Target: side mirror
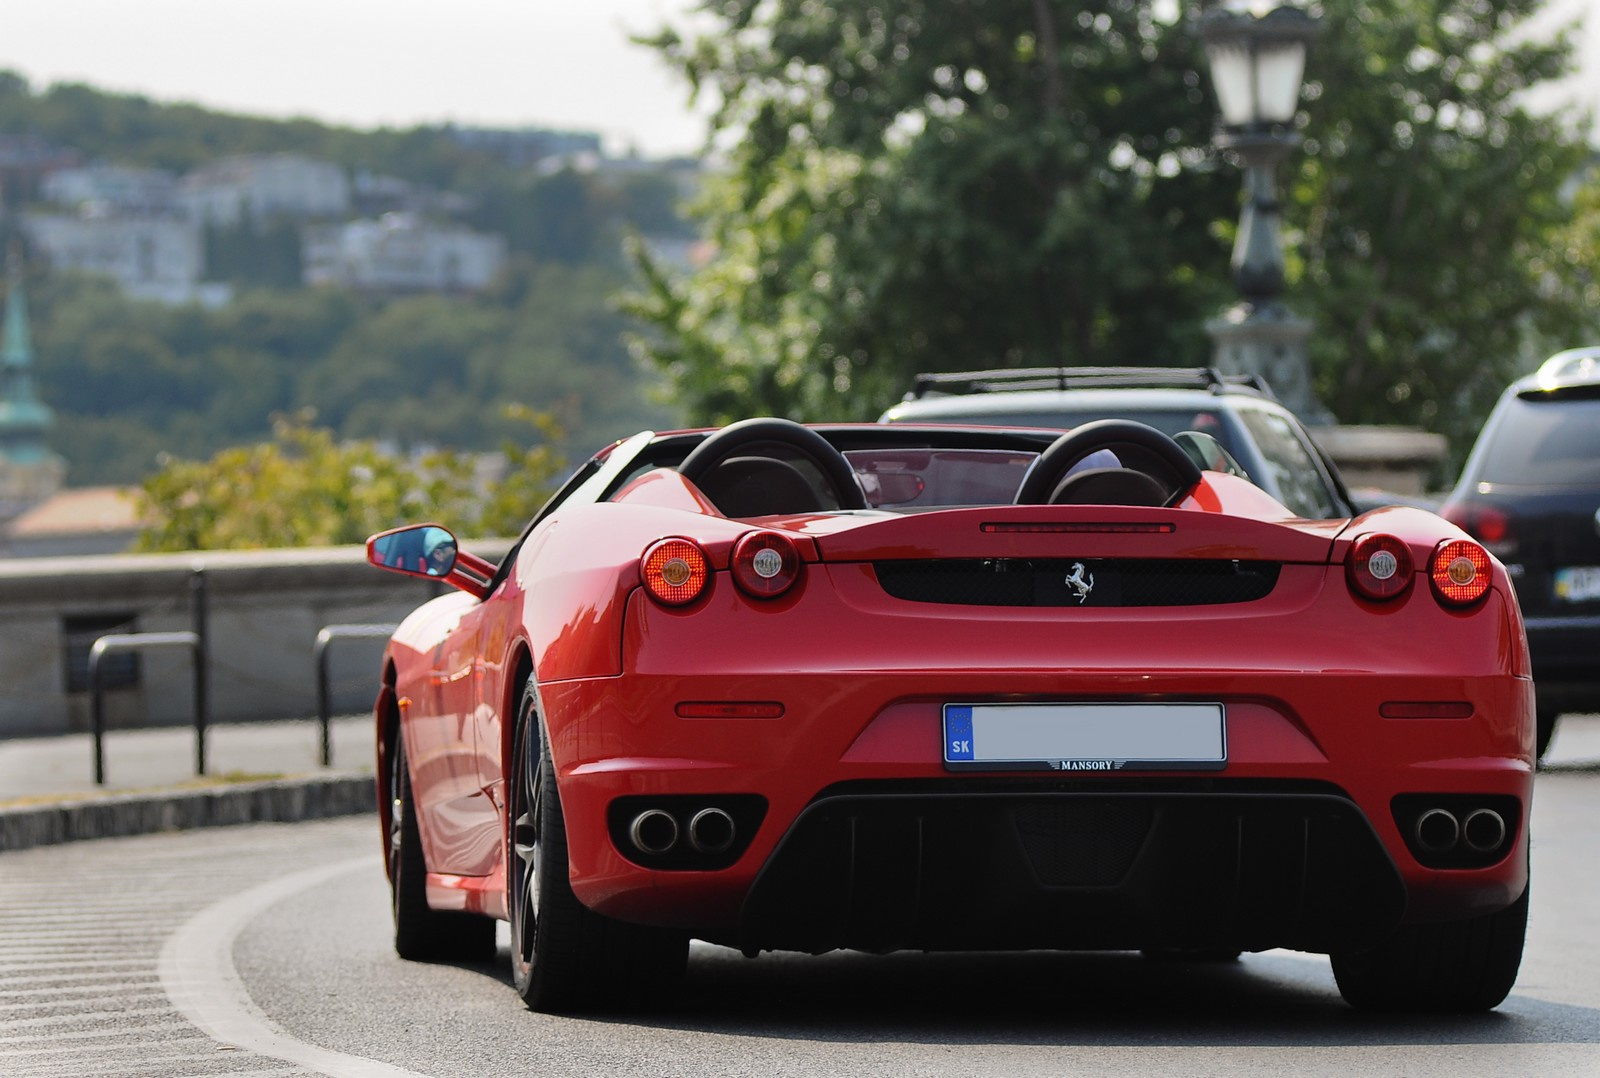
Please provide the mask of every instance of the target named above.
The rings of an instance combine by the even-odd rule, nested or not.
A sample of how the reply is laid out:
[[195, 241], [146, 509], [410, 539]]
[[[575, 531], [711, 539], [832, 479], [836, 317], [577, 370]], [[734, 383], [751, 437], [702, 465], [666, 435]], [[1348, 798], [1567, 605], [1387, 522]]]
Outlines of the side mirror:
[[448, 576], [455, 567], [458, 559], [457, 538], [448, 530], [437, 525], [427, 524], [404, 527], [372, 536], [367, 542], [367, 560], [375, 566], [422, 577], [441, 578]]

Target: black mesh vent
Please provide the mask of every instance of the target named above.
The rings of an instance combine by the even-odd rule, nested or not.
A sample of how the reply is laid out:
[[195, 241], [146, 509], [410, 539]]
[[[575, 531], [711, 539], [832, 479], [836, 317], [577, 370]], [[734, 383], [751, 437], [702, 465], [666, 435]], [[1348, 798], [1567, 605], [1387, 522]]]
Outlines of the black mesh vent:
[[1109, 802], [1083, 801], [1041, 802], [1020, 807], [1013, 812], [1014, 822], [1032, 867], [1043, 884], [1054, 886], [1108, 886], [1123, 880], [1154, 822], [1155, 810], [1151, 803], [1129, 799]]
[[1214, 605], [1255, 601], [1268, 595], [1276, 584], [1280, 567], [1277, 563], [1227, 560], [1069, 559], [960, 559], [875, 562], [874, 569], [886, 593], [908, 601], [962, 605], [1126, 607]]
[[745, 903], [737, 945], [745, 950], [790, 949], [819, 954], [841, 947], [876, 952], [899, 949], [946, 950], [1205, 948], [1248, 950], [1287, 947], [1323, 953], [1386, 938], [1406, 908], [1406, 888], [1386, 849], [1357, 805], [1319, 785], [1228, 780], [1144, 781], [1133, 787], [1093, 780], [1040, 779], [1017, 783], [994, 781], [845, 783], [832, 787], [802, 811], [761, 870]]

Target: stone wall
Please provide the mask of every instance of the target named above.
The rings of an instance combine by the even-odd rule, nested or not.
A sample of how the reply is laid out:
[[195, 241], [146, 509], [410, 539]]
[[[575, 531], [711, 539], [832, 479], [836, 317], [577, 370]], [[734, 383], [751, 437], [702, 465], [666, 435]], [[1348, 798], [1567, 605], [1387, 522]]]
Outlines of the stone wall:
[[[209, 719], [214, 722], [307, 717], [317, 714], [316, 637], [325, 625], [394, 624], [443, 585], [387, 573], [368, 566], [361, 546], [319, 549], [0, 560], [0, 734], [0, 738], [87, 731], [91, 720], [91, 695], [81, 683], [88, 645], [97, 633], [193, 631], [198, 587], [203, 589], [207, 643]], [[188, 724], [194, 721], [193, 662], [187, 647], [139, 652], [132, 681], [106, 690], [106, 718], [111, 728]], [[333, 713], [368, 711], [376, 694], [382, 638], [335, 639], [326, 653]], [[492, 558], [503, 555], [506, 542], [474, 544], [473, 551]]]
[[1338, 466], [1349, 488], [1376, 488], [1404, 495], [1423, 495], [1437, 489], [1436, 475], [1447, 453], [1448, 445], [1444, 436], [1414, 428], [1393, 426], [1340, 425], [1313, 428], [1311, 434]]

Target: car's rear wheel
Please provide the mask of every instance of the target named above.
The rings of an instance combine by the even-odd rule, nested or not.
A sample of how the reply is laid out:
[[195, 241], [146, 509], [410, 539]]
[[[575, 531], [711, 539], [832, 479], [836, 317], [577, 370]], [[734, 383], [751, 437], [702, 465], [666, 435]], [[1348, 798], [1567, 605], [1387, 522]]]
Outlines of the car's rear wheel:
[[1514, 984], [1522, 956], [1528, 912], [1528, 890], [1508, 909], [1464, 921], [1403, 927], [1378, 946], [1335, 953], [1331, 956], [1333, 972], [1342, 997], [1354, 1007], [1373, 1010], [1470, 1012], [1490, 1009], [1502, 1002]]
[[507, 844], [507, 900], [511, 930], [511, 960], [515, 989], [532, 1010], [551, 1012], [578, 1011], [660, 1002], [685, 972], [688, 940], [682, 933], [618, 921], [589, 911], [574, 895], [569, 880], [566, 829], [547, 742], [530, 685], [520, 709], [515, 742]]
[[396, 730], [390, 754], [390, 807], [387, 857], [393, 914], [395, 950], [403, 959], [429, 961], [481, 962], [493, 959], [496, 948], [494, 919], [464, 912], [433, 910], [426, 901], [426, 868], [402, 736]]

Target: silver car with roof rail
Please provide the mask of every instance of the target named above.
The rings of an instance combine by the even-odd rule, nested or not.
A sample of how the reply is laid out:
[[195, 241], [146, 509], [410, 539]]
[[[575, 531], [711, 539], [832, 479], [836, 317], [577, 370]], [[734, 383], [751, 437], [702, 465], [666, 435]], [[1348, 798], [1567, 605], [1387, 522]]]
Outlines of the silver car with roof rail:
[[970, 423], [1014, 427], [1072, 428], [1088, 421], [1107, 418], [1137, 420], [1173, 436], [1189, 429], [1211, 435], [1230, 453], [1250, 479], [1300, 517], [1318, 519], [1347, 518], [1357, 512], [1338, 472], [1293, 412], [1276, 399], [1264, 382], [1254, 376], [1226, 375], [1213, 368], [1109, 367], [1081, 366], [1007, 369], [919, 374], [904, 400], [880, 416], [881, 423]]

